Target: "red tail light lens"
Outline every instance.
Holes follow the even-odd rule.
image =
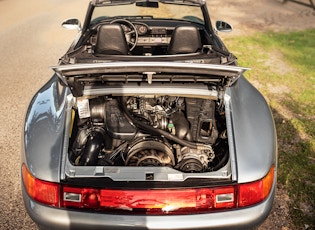
[[[275,166],[271,167],[267,175],[259,181],[231,186],[208,188],[167,189],[129,190],[100,189],[63,186],[56,183],[46,182],[33,177],[23,164],[22,169],[23,181],[26,191],[31,198],[37,201],[50,206],[71,208],[88,209],[92,209],[96,211],[127,211],[135,213],[144,213],[153,215],[174,214],[181,214],[202,213],[233,208],[250,206],[258,203],[267,198],[270,193],[274,180]]]
[[[100,192],[98,189],[78,188],[69,187],[65,186],[64,188],[63,186],[63,201],[62,205],[65,207],[74,207],[81,208],[98,209],[100,206]]]
[[[64,187],[63,193],[64,195],[63,206],[66,207],[93,208],[104,210],[115,210],[139,212],[144,212],[149,214],[176,213],[184,213],[203,212],[218,209],[235,208],[235,198],[234,187],[230,186],[230,187],[210,189],[210,188],[193,189],[143,190],[120,190],[102,189],[98,190],[92,189],[82,189],[78,188]]]
[[[27,169],[25,165],[23,165],[22,168],[22,175],[23,181],[27,194],[33,199],[44,204],[46,204],[52,206],[59,206],[59,185],[55,183],[46,182],[33,177]]]
[[[126,191],[108,190],[101,190],[101,201],[100,203],[102,207],[117,208],[126,208],[132,210],[146,210],[150,213],[156,213],[164,212],[168,213],[175,212],[196,211],[194,212],[203,211],[207,211],[215,209],[234,208],[234,188],[232,187],[222,189],[218,188],[214,189],[198,189],[166,190],[147,190],[143,191],[135,190]],[[232,195],[233,198],[221,203],[217,204],[216,195],[221,193],[225,192]]]
[[[274,166],[272,166],[270,170],[266,176],[262,179],[258,181],[250,183],[242,184],[241,183],[238,187],[238,205],[239,207],[243,207],[253,205],[258,203],[264,200],[269,194],[271,190],[273,184],[274,176]]]

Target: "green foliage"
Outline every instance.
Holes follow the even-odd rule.
[[[276,33],[272,32],[264,33],[258,33],[252,36],[230,37],[224,40],[232,53],[239,57],[239,65],[252,68],[251,71],[246,72],[246,76],[264,95],[272,108],[277,130],[279,150],[278,175],[278,182],[284,185],[288,192],[290,199],[290,213],[297,229],[303,229],[305,224],[315,229],[314,217],[315,199],[315,62],[315,30],[307,30],[307,31],[287,33]]]

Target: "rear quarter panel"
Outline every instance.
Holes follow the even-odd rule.
[[[22,163],[25,163],[30,172],[36,177],[43,180],[54,182],[59,182],[60,161],[63,143],[63,139],[65,123],[65,106],[66,102],[67,88],[59,84],[57,76],[55,74],[35,95],[31,101],[26,114],[22,139],[22,152],[21,157]]]
[[[266,101],[259,91],[254,87],[242,76],[233,86],[228,89],[227,93],[230,97],[231,101],[231,113],[236,157],[237,177],[239,183],[244,183],[260,179],[267,174],[272,164],[277,164],[277,146],[275,126],[271,111]]]

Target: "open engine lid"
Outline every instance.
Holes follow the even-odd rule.
[[[191,63],[169,62],[108,62],[106,63],[78,64],[61,65],[52,67],[53,69],[61,80],[70,87],[73,95],[77,97],[83,95],[84,88],[87,86],[96,85],[118,85],[120,86],[138,83],[146,83],[150,85],[158,83],[169,84],[174,84],[201,83],[227,87],[231,86],[248,68],[226,65],[203,64]]]

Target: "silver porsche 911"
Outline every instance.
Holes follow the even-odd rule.
[[[25,206],[30,216],[41,229],[156,229],[248,229],[258,227],[270,213],[275,193],[277,165],[277,149],[275,129],[271,112],[264,98],[242,75],[248,68],[238,67],[235,56],[228,51],[218,36],[218,31],[229,31],[233,29],[227,22],[219,21],[212,26],[205,0],[92,0],[89,4],[85,20],[82,27],[78,19],[66,19],[62,25],[66,28],[78,30],[78,36],[57,66],[53,67],[55,74],[36,94],[30,104],[26,114],[22,145],[22,189]]]

